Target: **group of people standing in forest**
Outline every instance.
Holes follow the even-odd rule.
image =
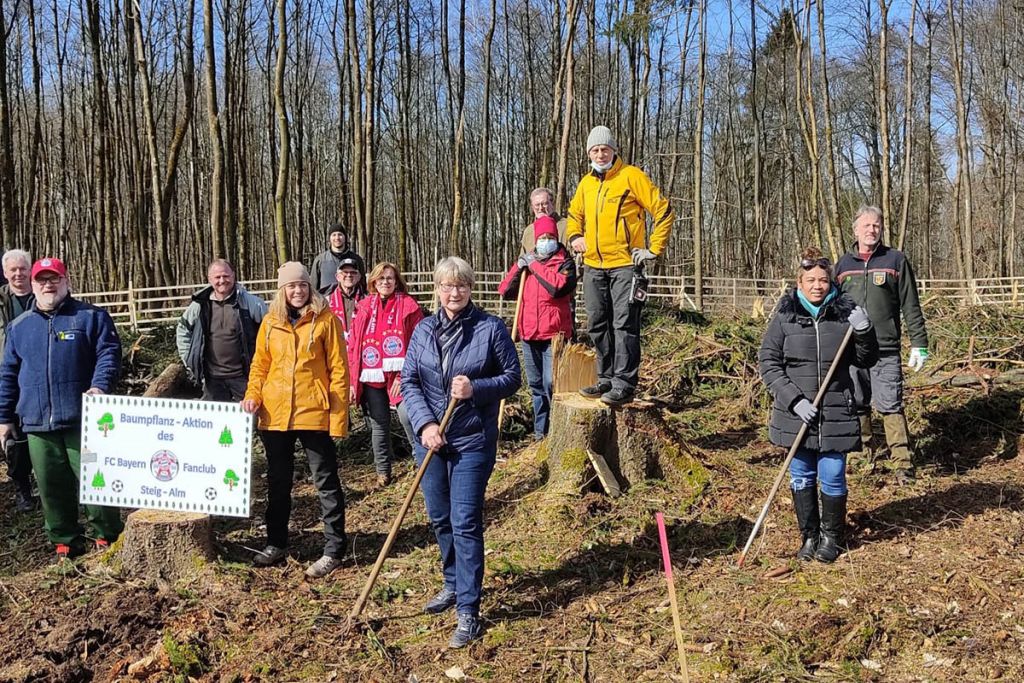
[[[461,648],[483,633],[479,614],[484,566],[483,503],[488,479],[496,461],[499,405],[521,385],[520,357],[504,322],[473,304],[475,274],[469,263],[453,255],[438,262],[433,277],[437,311],[427,315],[411,295],[399,267],[385,260],[368,271],[339,223],[328,231],[329,248],[307,268],[299,262],[282,263],[270,305],[238,284],[232,264],[217,258],[207,268],[208,286],[195,293],[177,325],[177,350],[205,400],[237,402],[256,417],[267,461],[266,546],[253,557],[258,566],[274,565],[287,558],[296,441],[304,448],[319,498],[325,538],[323,554],[305,570],[308,578],[322,578],[340,566],[346,553],[345,504],[334,439],[348,435],[350,406],[359,406],[369,427],[378,487],[390,485],[394,452],[390,431],[393,410],[419,463],[435,451],[421,482],[427,511],[441,553],[443,584],[423,609],[434,615],[455,607],[459,619],[449,645]],[[900,349],[901,312],[912,338],[911,367],[919,369],[927,357],[927,340],[911,268],[902,254],[882,243],[882,212],[866,207],[854,218],[855,247],[835,265],[812,248],[800,255],[794,288],[781,299],[760,350],[761,374],[774,399],[770,430],[773,443],[790,447],[804,423],[807,435],[791,466],[791,484],[802,540],[798,557],[832,562],[841,551],[846,498],[847,455],[871,448],[870,407],[881,413],[900,483],[910,482],[914,473],[902,401]],[[612,408],[633,402],[639,383],[641,314],[646,292],[645,265],[664,253],[675,219],[668,200],[642,170],[621,158],[612,131],[599,125],[587,136],[588,171],[579,183],[564,219],[556,214],[551,190],[537,187],[528,199],[535,218],[523,233],[523,250],[498,287],[502,297],[518,299],[516,326],[534,410],[533,436],[541,440],[550,428],[553,340],[575,335],[575,293],[581,269],[589,335],[597,354],[597,382],[579,392]],[[71,297],[66,267],[56,258],[32,259],[16,249],[3,255],[3,270],[10,283],[0,288],[0,316],[6,337],[0,371],[0,435],[15,482],[18,510],[32,509],[29,469],[36,472],[48,536],[62,559],[86,552],[86,534],[78,520],[80,394],[113,391],[120,373],[121,345],[108,313]],[[96,546],[105,547],[119,536],[122,521],[116,508],[86,507]],[[831,364],[839,365],[819,404],[813,400]],[[850,327],[854,343],[843,347]]]

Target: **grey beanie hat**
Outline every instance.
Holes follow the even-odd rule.
[[[598,145],[605,145],[612,148],[617,152],[617,143],[612,133],[608,127],[600,125],[593,128],[590,132],[587,139],[586,148],[588,152],[592,148]]]

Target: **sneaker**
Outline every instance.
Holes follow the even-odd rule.
[[[271,566],[279,563],[285,560],[288,552],[285,548],[281,548],[271,545],[267,545],[264,549],[255,555],[253,559],[253,563],[258,566]]]
[[[305,573],[306,578],[311,579],[318,579],[326,576],[341,566],[343,562],[341,559],[328,556],[325,555],[308,567]]]
[[[612,389],[611,383],[607,381],[598,381],[598,383],[578,390],[581,395],[587,398],[596,399]]]
[[[66,544],[56,544],[56,560],[58,564],[63,562],[71,558],[71,547]]]
[[[31,495],[31,493],[25,493],[18,489],[15,493],[15,507],[17,512],[25,514],[30,513],[36,510],[38,499]]]
[[[424,605],[423,611],[428,614],[439,614],[455,606],[456,602],[456,591],[445,586],[432,598]]]
[[[603,394],[600,399],[604,404],[614,407],[619,407],[632,402],[634,398],[634,391],[630,389],[616,388]]]
[[[470,614],[458,614],[458,624],[449,642],[449,648],[456,649],[463,648],[472,641],[482,637],[484,630],[478,618]]]

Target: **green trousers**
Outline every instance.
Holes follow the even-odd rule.
[[[44,516],[46,533],[51,543],[84,546],[84,531],[78,519],[79,496],[80,448],[80,433],[77,428],[57,431],[28,434],[29,454],[36,477]],[[95,538],[104,539],[112,543],[118,538],[123,529],[119,508],[103,506],[85,505],[85,512]]]

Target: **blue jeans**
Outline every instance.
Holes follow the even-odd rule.
[[[791,488],[796,491],[815,486],[816,482],[820,482],[820,488],[822,493],[833,497],[847,495],[846,472],[846,454],[837,452],[820,452],[800,447],[790,464]]]
[[[484,566],[483,517],[484,494],[495,460],[495,451],[455,451],[448,446],[433,456],[421,482],[429,519],[439,546],[445,587],[455,590],[457,613],[479,616]],[[417,465],[421,464],[427,450],[418,444],[415,450]]]
[[[550,340],[538,341],[525,341],[521,344],[527,380],[531,392],[534,414],[534,436],[539,439],[548,433],[549,426],[549,420],[552,390],[552,353]]]

